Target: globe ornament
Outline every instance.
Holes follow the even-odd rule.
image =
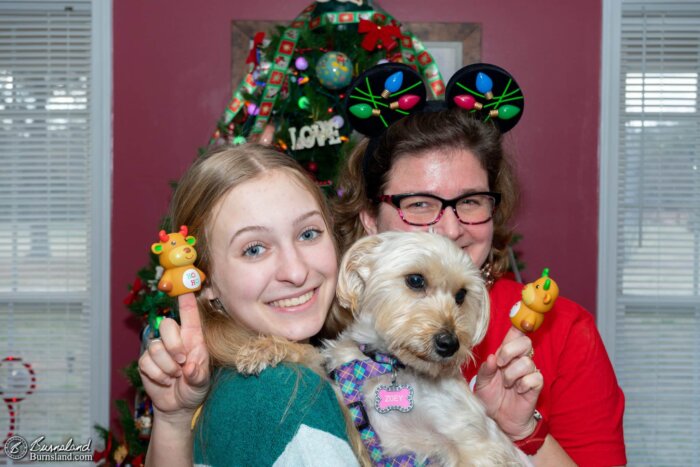
[[[353,75],[353,65],[348,56],[341,52],[331,51],[324,54],[318,61],[316,65],[316,76],[320,83],[325,87],[332,90],[336,90],[341,89],[347,86],[351,83]]]

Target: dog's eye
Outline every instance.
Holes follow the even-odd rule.
[[[420,274],[410,274],[406,276],[405,282],[408,287],[414,290],[424,290],[426,286],[424,277]]]
[[[459,289],[455,296],[455,302],[459,305],[461,306],[464,302],[467,293],[467,289],[461,288],[463,289]]]

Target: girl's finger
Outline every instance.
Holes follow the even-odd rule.
[[[180,326],[172,318],[166,318],[161,321],[159,328],[160,337],[165,347],[174,360],[180,364],[183,364],[186,360],[187,352],[183,343],[182,339]]]
[[[170,386],[173,381],[171,377],[164,373],[161,369],[153,360],[149,354],[144,353],[139,361],[139,370],[142,376],[155,383],[162,386]]]

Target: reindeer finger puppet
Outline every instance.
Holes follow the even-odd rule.
[[[549,268],[545,268],[540,278],[524,286],[522,293],[522,299],[511,308],[510,315],[511,321],[514,326],[525,333],[533,332],[539,328],[544,320],[544,314],[552,308],[559,294],[559,288],[555,281],[549,277]]]
[[[168,234],[163,229],[159,233],[160,242],[152,244],[151,251],[159,257],[160,265],[164,268],[164,272],[158,284],[158,289],[166,293],[171,297],[176,297],[187,293],[199,291],[205,279],[205,274],[194,265],[197,255],[195,248],[196,240],[194,236],[188,236],[188,228],[183,225],[178,232]]]

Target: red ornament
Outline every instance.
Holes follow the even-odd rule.
[[[248,56],[246,60],[246,64],[253,64],[253,66],[259,66],[259,59],[258,55],[259,53],[259,49],[262,48],[265,34],[264,32],[257,32],[254,37],[252,46],[249,52]]]
[[[0,397],[6,404],[10,416],[9,425],[9,430],[6,439],[0,443],[0,447],[11,437],[12,437],[17,426],[17,421],[16,417],[19,407],[15,408],[15,404],[25,399],[25,397],[32,394],[36,388],[36,375],[30,363],[23,362],[21,358],[12,356],[8,356],[0,361],[0,371],[7,372],[7,376],[3,375],[0,378],[6,384],[0,387]],[[24,372],[20,371],[16,364],[22,365]],[[1,368],[4,364],[5,368]]]
[[[131,462],[132,467],[143,467],[144,465],[145,458],[144,454],[140,454],[140,455],[135,457]]]
[[[134,282],[128,295],[124,298],[123,303],[128,306],[132,304],[136,299],[140,291],[144,288],[141,280],[137,277]]]
[[[310,161],[306,163],[306,166],[307,170],[313,174],[316,174],[318,171],[318,165],[317,163],[313,161]]]
[[[401,32],[399,27],[393,24],[381,26],[371,21],[361,19],[358,28],[358,32],[362,34],[366,34],[361,43],[361,45],[365,50],[372,51],[377,47],[377,42],[380,40],[384,48],[389,51],[396,47],[398,44],[396,39],[401,39]]]
[[[97,463],[99,461],[103,459],[107,459],[111,452],[112,448],[112,434],[108,432],[105,449],[101,451],[95,450],[93,454],[93,462]]]

